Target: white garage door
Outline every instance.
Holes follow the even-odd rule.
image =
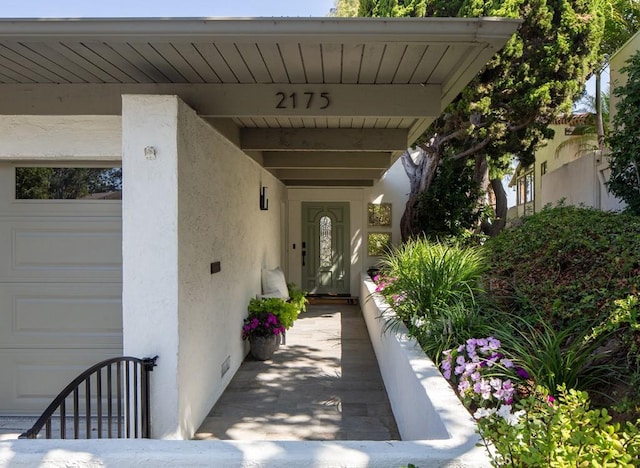
[[[89,366],[109,357],[122,355],[121,271],[121,202],[117,200],[76,199],[58,200],[16,199],[15,182],[15,164],[0,163],[0,414],[36,414],[41,412],[67,383]]]

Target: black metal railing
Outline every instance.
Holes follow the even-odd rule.
[[[44,438],[77,439],[106,438],[150,438],[150,419],[149,374],[153,369],[158,356],[151,358],[118,357],[103,361],[89,368],[70,383],[51,403],[32,427],[20,435],[20,439],[36,439],[44,427]],[[68,408],[73,409],[68,414]]]

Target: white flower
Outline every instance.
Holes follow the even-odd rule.
[[[496,408],[478,408],[480,409],[476,410],[473,416],[475,419],[479,419],[490,416],[496,412]]]
[[[515,413],[511,413],[512,408],[511,405],[503,405],[497,410],[496,414],[504,419],[509,425],[514,426],[518,423],[520,419],[526,412],[523,410],[516,411]]]

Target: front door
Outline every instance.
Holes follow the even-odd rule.
[[[349,202],[307,202],[302,204],[302,288],[312,294],[349,294],[350,290],[349,271],[350,260],[349,237]]]

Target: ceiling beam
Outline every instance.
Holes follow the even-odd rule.
[[[377,169],[342,169],[338,170],[334,169],[277,169],[271,171],[273,175],[282,180],[294,180],[298,179],[315,180],[372,180],[381,178],[383,170]]]
[[[316,187],[370,187],[374,185],[374,180],[314,180],[298,179],[296,180],[281,180],[286,186],[297,187],[303,187],[307,186]]]
[[[288,84],[183,84],[175,83],[153,84],[148,83],[128,84],[99,84],[76,83],[72,84],[0,84],[0,114],[9,115],[29,114],[50,115],[121,115],[121,95],[126,94],[159,95],[177,95],[203,117],[223,118],[228,117],[308,117],[331,118],[341,117],[418,118],[440,115],[440,86],[415,84],[401,85],[321,84],[300,85]]]
[[[268,169],[301,168],[315,169],[332,168],[338,169],[345,168],[382,169],[388,169],[391,159],[391,153],[387,152],[320,152],[306,151],[304,152],[264,152],[262,160],[264,167]]]
[[[241,130],[240,141],[242,150],[259,151],[385,151],[403,150],[408,147],[407,129],[270,129],[246,128]]]

